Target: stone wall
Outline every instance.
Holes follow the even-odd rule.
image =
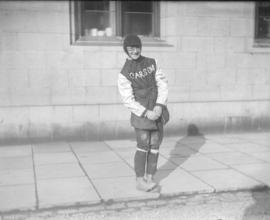
[[[67,138],[89,140],[131,137],[133,130],[129,124],[129,111],[122,106],[116,84],[118,74],[126,58],[121,46],[79,46],[70,44],[70,18],[68,1],[0,1],[0,140],[4,142],[8,140],[63,139]],[[239,125],[240,129],[265,129],[269,126],[270,74],[270,48],[259,49],[253,48],[254,16],[254,2],[181,2],[160,2],[161,14],[161,38],[173,47],[143,47],[143,54],[157,58],[160,66],[169,78],[169,107],[171,114],[171,121],[167,124],[166,135],[183,133],[189,124],[195,124],[204,132],[213,131],[228,132]]]

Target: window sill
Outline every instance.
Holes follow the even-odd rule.
[[[123,37],[93,37],[89,36],[87,37],[82,37],[74,42],[73,41],[72,45],[79,46],[122,46]],[[158,38],[141,38],[143,46],[150,47],[172,47],[174,46],[167,43],[167,42]]]
[[[250,44],[249,52],[252,53],[270,53],[270,39],[257,39]]]

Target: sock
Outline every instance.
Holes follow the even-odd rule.
[[[143,177],[145,173],[145,168],[147,156],[147,152],[137,150],[135,154],[134,161],[134,167],[136,175],[136,177]]]
[[[158,156],[159,156],[158,150],[154,150],[150,149],[152,150],[148,153],[147,162],[147,167],[146,171],[148,175],[149,174],[154,175],[156,173],[157,169]]]

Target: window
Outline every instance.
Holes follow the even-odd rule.
[[[73,14],[73,28],[72,34],[75,41],[87,42],[92,41],[110,41],[112,42],[128,34],[136,34],[147,39],[159,38],[160,35],[159,30],[160,21],[159,12],[159,1],[85,1],[71,1],[71,14]]]
[[[256,2],[255,23],[255,42],[258,43],[259,46],[269,46],[270,44],[270,2],[262,1],[264,2]]]

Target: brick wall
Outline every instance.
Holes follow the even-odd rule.
[[[122,106],[116,86],[117,76],[126,58],[121,46],[82,46],[70,45],[69,1],[0,1],[0,140],[30,139],[59,139],[63,138],[95,140],[100,139],[121,138],[131,136],[133,131],[129,124],[129,112]],[[192,122],[204,131],[217,130],[223,132],[226,121],[231,116],[243,116],[243,120],[253,119],[251,124],[245,124],[245,128],[262,129],[267,128],[269,116],[270,50],[257,51],[252,48],[254,21],[254,2],[179,2],[161,2],[161,37],[174,47],[143,47],[144,55],[157,58],[161,67],[168,76],[170,89],[169,106],[171,113],[171,120],[167,126],[166,134],[179,134]]]

